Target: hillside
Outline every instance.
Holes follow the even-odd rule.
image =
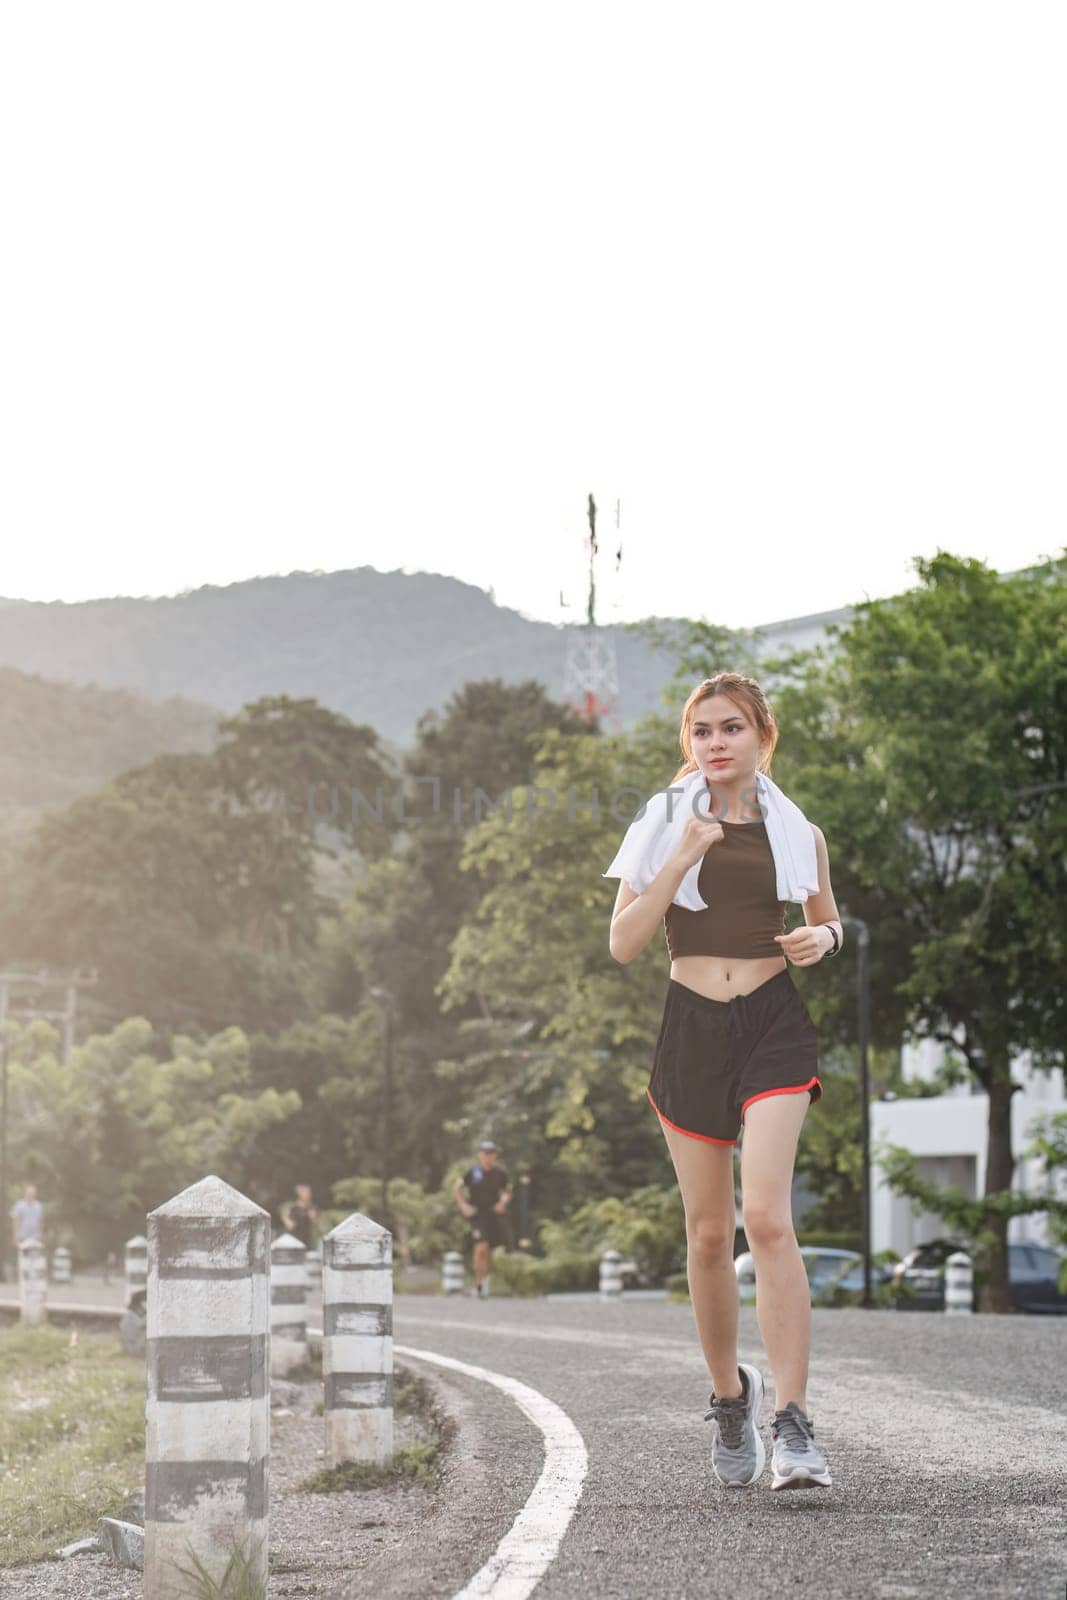
[[[132,691],[58,682],[0,665],[0,810],[8,823],[25,814],[66,803],[124,769],[141,764],[162,750],[180,752],[209,750],[214,745],[218,710],[177,696],[158,702]]]
[[[380,572],[368,566],[333,573],[297,572],[196,589],[169,597],[124,596],[74,603],[0,600],[0,664],[75,684],[130,689],[159,700],[178,695],[232,713],[249,700],[276,693],[311,698],[375,729],[394,744],[410,744],[419,714],[443,703],[468,680],[500,676],[506,684],[536,678],[554,698],[563,697],[566,630],[497,605],[483,589],[441,574]],[[624,725],[659,705],[659,689],[669,676],[669,660],[620,627],[614,629],[620,684],[620,711]]]

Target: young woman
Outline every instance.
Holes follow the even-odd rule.
[[[709,792],[708,807],[688,816],[676,846],[642,893],[622,878],[611,922],[610,953],[622,964],[634,960],[663,924],[671,960],[668,990],[648,1088],[677,1175],[686,1215],[688,1281],[701,1344],[713,1386],[706,1418],[715,1424],[711,1458],[717,1477],[727,1486],[744,1487],[758,1480],[767,1458],[758,1425],[765,1385],[757,1366],[737,1360],[739,1296],[733,1260],[735,1225],[734,1149],[741,1131],[742,1219],[756,1268],[756,1316],[775,1384],[772,1489],[831,1485],[831,1477],[805,1406],[811,1323],[810,1287],[792,1224],[791,1187],[797,1143],[807,1108],[820,1098],[817,1033],[787,966],[809,967],[840,947],[843,933],[831,887],[826,841],[813,823],[819,889],[803,901],[805,925],[785,935],[785,905],[758,796],[757,771],[767,776],[779,732],[763,692],[754,679],[723,672],[698,684],[686,700],[679,737],[685,761],[672,783],[701,771]],[[674,901],[683,879],[699,861],[699,895],[708,909],[690,911]]]

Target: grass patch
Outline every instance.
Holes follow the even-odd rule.
[[[267,1590],[265,1581],[255,1574],[259,1563],[255,1557],[236,1549],[231,1555],[221,1577],[215,1580],[194,1552],[191,1552],[192,1568],[177,1564],[178,1571],[191,1582],[192,1587],[189,1591],[190,1600],[266,1600]]]
[[[292,1369],[284,1375],[284,1379],[277,1380],[289,1383],[304,1383],[322,1379],[322,1364],[320,1355],[317,1359],[310,1358],[299,1366]]]
[[[396,1368],[394,1374],[394,1410],[397,1415],[411,1415],[419,1418],[429,1433],[429,1437],[394,1452],[392,1460],[384,1466],[351,1462],[317,1471],[298,1484],[299,1491],[318,1494],[357,1490],[388,1485],[429,1481],[436,1475],[445,1449],[453,1437],[455,1425],[439,1405],[428,1382],[420,1376],[404,1368]]]
[[[130,1491],[143,1482],[145,1437],[145,1373],[143,1363],[127,1357],[116,1339],[82,1334],[47,1327],[0,1329],[0,1568],[45,1559],[60,1546],[94,1531],[98,1517],[119,1513]]]
[[[389,1465],[379,1466],[368,1463],[345,1462],[334,1468],[323,1468],[306,1478],[297,1486],[300,1491],[318,1494],[357,1490],[406,1481],[426,1481],[431,1477],[438,1452],[436,1441],[426,1441],[395,1451]]]

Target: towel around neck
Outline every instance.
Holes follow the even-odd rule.
[[[680,843],[690,815],[708,815],[710,801],[700,799],[701,790],[708,795],[706,775],[698,768],[664,790],[657,790],[644,804],[629,826],[613,861],[602,876],[624,878],[639,895],[647,889]],[[778,899],[802,902],[820,889],[814,831],[804,813],[767,774],[756,771],[757,802],[763,816],[775,865]],[[699,858],[687,871],[673,897],[673,903],[696,912],[708,908],[697,887],[701,863]]]

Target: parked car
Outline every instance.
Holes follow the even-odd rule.
[[[801,1250],[811,1290],[813,1303],[832,1303],[839,1289],[849,1298],[862,1298],[863,1284],[863,1256],[855,1251],[829,1247],[805,1246]],[[739,1253],[734,1262],[742,1303],[755,1300],[755,1264],[751,1251]],[[872,1265],[871,1274],[872,1290],[889,1276],[891,1268]]]
[[[856,1251],[820,1246],[801,1248],[812,1292],[813,1304],[859,1303],[862,1299],[864,1288],[863,1255]],[[872,1292],[891,1276],[891,1267],[871,1262],[870,1279]]]
[[[1033,1243],[1008,1243],[1009,1293],[1014,1310],[1032,1313],[1067,1314],[1067,1296],[1057,1288],[1062,1258],[1054,1249]],[[945,1264],[948,1257],[956,1251],[970,1252],[965,1244],[950,1239],[935,1239],[913,1249],[893,1269],[893,1278],[909,1292],[896,1296],[894,1304],[900,1310],[944,1310]]]

